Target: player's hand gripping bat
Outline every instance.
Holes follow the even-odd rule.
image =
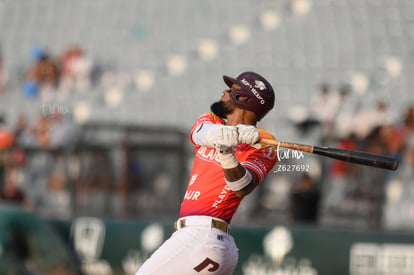
[[[260,139],[260,142],[267,144],[276,146],[320,155],[348,162],[354,163],[385,169],[392,170],[396,170],[398,167],[398,161],[394,158],[387,156],[358,151],[326,147],[307,145],[300,144],[288,142],[279,141],[271,139]]]

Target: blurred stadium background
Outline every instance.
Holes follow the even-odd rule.
[[[243,229],[252,226],[310,226],[318,235],[326,229],[353,232],[400,232],[408,237],[414,228],[414,4],[412,0],[224,0],[220,1],[182,0],[169,1],[53,0],[32,1],[22,0],[2,0],[0,4],[0,138],[1,145],[0,184],[4,206],[13,199],[26,210],[59,227],[64,223],[85,216],[106,220],[156,222],[170,224],[176,217],[193,156],[187,135],[193,121],[217,99],[224,88],[222,74],[233,75],[246,70],[258,71],[271,81],[276,91],[276,108],[259,124],[281,140],[361,150],[394,156],[401,162],[397,172],[359,166],[308,155],[301,159],[290,158],[280,162],[262,185],[243,204],[233,223]],[[360,265],[349,266],[349,274],[381,274],[364,270]],[[292,164],[307,168],[307,173],[286,171]],[[317,212],[308,213],[315,201]],[[304,184],[309,194],[301,196]],[[308,201],[301,200],[304,196],[312,196]]]

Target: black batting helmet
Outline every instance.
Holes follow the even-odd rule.
[[[251,111],[256,114],[256,118],[259,122],[274,106],[275,97],[273,89],[270,83],[263,77],[257,73],[248,71],[240,74],[234,78],[224,75],[223,79],[227,86],[231,88],[234,83],[241,88],[232,90],[230,94],[233,104],[238,107],[244,109]],[[244,97],[244,100],[240,100],[240,97]]]

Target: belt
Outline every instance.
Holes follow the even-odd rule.
[[[174,231],[187,227],[204,227],[215,228],[227,233],[229,232],[230,227],[228,223],[220,219],[215,218],[208,216],[188,216],[178,219],[174,224]]]

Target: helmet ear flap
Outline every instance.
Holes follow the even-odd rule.
[[[234,98],[236,98],[234,99],[241,102],[245,102],[249,101],[249,98],[246,96],[244,96],[240,94],[236,94]]]

